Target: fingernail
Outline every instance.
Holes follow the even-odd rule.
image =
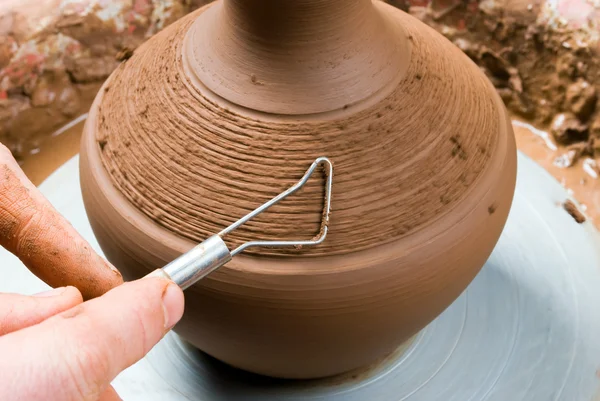
[[[66,287],[58,287],[60,288],[53,289],[36,294],[32,295],[35,297],[43,298],[44,297],[51,297],[58,296],[64,293],[66,289]]]
[[[170,283],[163,293],[162,300],[165,319],[165,329],[170,330],[182,317],[184,310],[183,292],[175,283]]]

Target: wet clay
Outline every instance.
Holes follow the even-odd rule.
[[[557,145],[548,131],[537,129],[530,125],[516,120],[513,125],[518,148],[524,153],[533,159],[552,175],[568,190],[581,206],[581,210],[596,227],[600,227],[600,170],[598,170],[596,159],[588,155],[581,155],[582,151],[577,148],[568,150]],[[557,200],[558,203],[565,200]]]
[[[175,331],[203,351],[231,365],[265,375],[288,378],[311,378],[329,376],[365,366],[387,355],[437,316],[466,288],[490,254],[503,228],[512,200],[516,173],[516,150],[509,117],[489,80],[460,50],[420,21],[384,3],[366,0],[282,2],[276,19],[269,13],[270,1],[260,1],[249,11],[243,1],[216,2],[180,20],[141,46],[104,84],[90,112],[82,141],[81,186],[90,222],[106,256],[131,280],[163,265],[296,182],[316,156],[328,156],[335,165],[332,208],[328,238],[322,245],[300,249],[257,249],[234,258],[232,262],[186,292],[186,314]],[[323,194],[323,178],[315,176],[303,190],[224,239],[231,247],[250,239],[313,237],[319,231]],[[315,42],[324,52],[311,52],[304,43]],[[280,35],[289,39],[289,46],[275,38]]]
[[[336,175],[335,200],[333,224],[341,222],[321,247],[303,250],[313,255],[356,251],[411,235],[462,200],[496,152],[500,114],[485,80],[474,81],[468,93],[460,89],[461,79],[449,78],[455,71],[441,73],[422,56],[413,55],[412,70],[399,71],[393,86],[394,92],[381,99],[369,98],[359,106],[349,107],[340,106],[337,115],[316,115],[299,120],[290,117],[233,111],[234,105],[213,103],[214,94],[204,91],[193,75],[186,79],[185,63],[173,63],[181,49],[174,46],[158,58],[150,51],[141,52],[105,86],[100,121],[96,135],[101,151],[102,161],[120,192],[133,204],[156,223],[196,243],[225,227],[291,185],[316,155],[325,154],[343,169]],[[257,218],[227,238],[232,247],[256,237],[289,239],[304,235],[311,236],[319,231],[321,204],[322,182],[313,181],[299,194]],[[398,31],[399,25],[390,23],[390,38],[399,37],[409,60],[412,43],[420,38]],[[430,99],[454,93],[443,112]],[[471,112],[460,106],[463,97],[471,97],[480,108]],[[177,104],[176,118],[167,118],[162,111],[169,104]],[[464,120],[474,120],[473,125],[458,132],[452,129]],[[262,255],[290,253],[282,250],[251,250]],[[460,54],[452,48],[444,62],[449,64]],[[170,87],[163,99],[147,95],[164,91],[165,81]],[[185,39],[191,41],[195,33],[193,25]],[[149,81],[141,77],[154,73],[158,78]],[[123,108],[122,97],[133,99]],[[385,26],[382,12],[377,24]],[[155,65],[151,70],[149,57]],[[436,51],[442,52],[443,42]]]
[[[101,84],[119,64],[118,54],[138,46],[150,36],[188,12],[207,1],[197,0],[191,6],[187,0],[165,0],[158,2],[147,0],[114,0],[101,2],[90,0],[3,0],[0,4],[0,141],[6,145],[19,160],[27,158],[30,152],[39,149],[50,134],[79,115],[87,112]]]
[[[585,216],[571,200],[568,200],[563,203],[563,207],[567,213],[572,216],[575,221],[580,224],[585,222],[586,220]]]
[[[403,75],[410,59],[410,41],[397,27],[367,1],[300,0],[294,1],[262,0],[258,5],[241,0],[230,0],[217,3],[198,16],[187,35],[183,53],[189,72],[212,92],[239,106],[266,113],[292,115],[306,115],[348,108],[387,89]]]
[[[543,1],[505,0],[461,1],[413,0],[409,11],[443,34],[462,50],[480,66],[493,83],[510,110],[521,118],[525,118],[540,126],[548,125],[557,113],[573,112],[584,125],[600,117],[596,108],[597,85],[600,80],[600,66],[597,55],[600,18],[598,7],[585,0]]]

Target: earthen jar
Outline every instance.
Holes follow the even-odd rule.
[[[509,118],[492,85],[473,63],[442,36],[410,16],[382,2],[367,0],[221,0],[192,13],[149,40],[112,74],[95,100],[85,129],[81,158],[81,185],[89,219],[105,255],[129,279],[138,278],[162,266],[295,183],[314,159],[324,155],[334,162],[332,213],[327,240],[317,247],[300,249],[251,249],[186,291],[186,313],[175,331],[199,349],[235,367],[266,375],[287,378],[313,378],[333,375],[364,366],[394,351],[448,307],[475,277],[496,244],[508,214],[514,191],[516,172],[516,150]],[[251,239],[309,239],[319,231],[324,177],[316,176],[305,189],[224,238],[231,247]]]

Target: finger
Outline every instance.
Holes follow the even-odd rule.
[[[77,287],[85,299],[94,298],[122,283],[122,277],[111,265],[93,251],[91,247],[52,206],[26,177],[6,147],[0,143],[0,245],[16,255],[33,273],[52,287],[59,287],[69,285]]]
[[[0,336],[37,324],[58,313],[65,311],[82,302],[82,297],[80,292],[74,287],[63,287],[32,296],[28,296],[15,294],[0,294]]]
[[[117,287],[101,297],[77,306],[35,326],[0,337],[0,373],[0,389],[16,399],[29,400],[71,400],[96,400],[108,387],[116,375],[142,358],[182,316],[184,303],[183,293],[179,287],[170,281],[159,278],[146,278]],[[37,386],[23,386],[19,381],[26,378]],[[49,394],[61,396],[57,398],[47,398]]]
[[[122,401],[121,397],[117,393],[112,386],[109,386],[107,390],[100,396],[99,401]]]

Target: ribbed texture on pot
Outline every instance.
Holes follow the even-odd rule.
[[[183,37],[191,24],[191,18],[158,36],[142,47],[114,73],[103,95],[96,131],[102,161],[115,186],[131,203],[159,225],[185,238],[198,242],[219,231],[297,181],[315,157],[327,156],[334,162],[333,199],[329,238],[321,246],[300,250],[255,249],[248,251],[260,254],[329,255],[353,252],[400,239],[426,227],[453,210],[477,184],[497,146],[503,116],[494,101],[490,84],[471,62],[455,62],[465,57],[440,35],[416,25],[410,17],[404,16],[393,21],[411,45],[407,52],[410,62],[386,97],[369,105],[355,105],[334,113],[312,115],[297,119],[250,112],[216,99],[185,71],[182,56]],[[317,175],[304,190],[263,214],[226,238],[232,246],[251,239],[275,239],[310,238],[318,232],[323,198],[323,178]]]

